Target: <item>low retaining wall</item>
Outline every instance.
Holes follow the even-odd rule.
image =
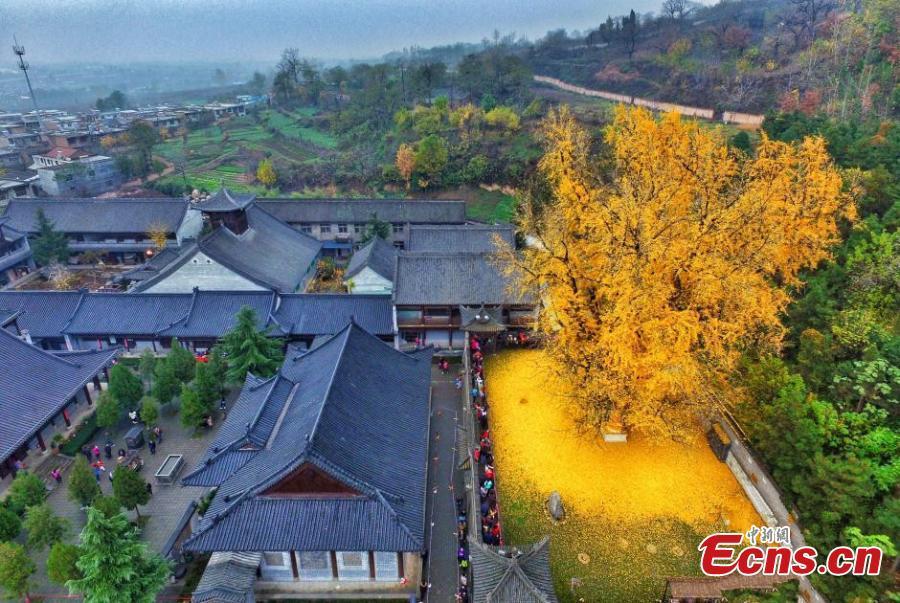
[[[661,112],[675,112],[684,115],[716,122],[715,111],[710,109],[681,105],[587,88],[567,83],[552,77],[536,75],[532,78],[537,82],[547,84],[566,91],[587,96],[602,98],[609,101],[638,106]],[[725,123],[757,127],[761,127],[765,116],[752,114],[733,112],[724,112],[721,121]]]

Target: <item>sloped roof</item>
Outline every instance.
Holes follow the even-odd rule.
[[[18,313],[17,323],[35,338],[61,338],[65,334],[80,336],[124,335],[195,337],[219,337],[232,327],[235,313],[246,304],[256,310],[260,330],[269,326],[272,336],[287,334],[302,336],[332,335],[342,330],[351,319],[368,331],[384,337],[393,333],[393,317],[390,297],[380,295],[300,294],[279,295],[268,291],[218,291],[196,290],[191,293],[90,293],[79,291],[0,291],[0,314]]]
[[[294,292],[304,283],[322,247],[321,242],[293,228],[254,205],[245,211],[249,227],[244,233],[237,235],[227,228],[221,227],[199,241],[199,247],[206,254],[230,268],[254,280],[269,284],[273,288],[285,293]]]
[[[188,207],[187,200],[170,198],[15,198],[10,200],[5,213],[10,219],[10,224],[18,230],[29,233],[37,232],[36,213],[40,208],[58,231],[69,233],[139,233],[142,237],[152,228],[163,226],[169,234],[175,232],[182,222]]]
[[[0,459],[6,458],[27,441],[75,395],[77,391],[114,358],[119,353],[117,348],[100,351],[50,353],[24,342],[5,330],[0,329],[0,423]]]
[[[470,538],[470,560],[473,573],[473,603],[556,603],[557,599],[554,592],[549,560],[549,537],[545,537],[537,543],[522,550],[513,548],[499,549],[491,547]]]
[[[430,224],[461,224],[466,221],[465,210],[465,202],[461,200],[411,200],[365,199],[260,199],[255,203],[280,219],[291,224],[304,223],[367,223],[375,216],[380,220],[393,223]]]
[[[151,260],[148,266],[131,272],[130,276],[141,282],[132,290],[137,292],[145,291],[164,280],[185,264],[200,251],[217,262],[260,286],[284,293],[294,292],[304,284],[312,272],[312,268],[322,246],[321,242],[300,232],[252,204],[245,211],[248,222],[248,230],[238,235],[225,226],[221,226],[195,243],[189,243],[179,248],[177,257],[167,256]]]
[[[503,242],[512,247],[515,243],[515,231],[513,226],[508,224],[494,225],[469,224],[456,226],[451,225],[433,226],[412,226],[409,231],[408,242],[406,249],[411,252],[478,253],[492,253],[497,251],[496,240],[498,236]]]
[[[424,551],[425,492],[427,464],[431,349],[412,356],[398,351],[351,323],[342,331],[310,352],[286,359],[278,375],[264,381],[248,379],[239,405],[252,407],[262,401],[251,422],[246,420],[252,411],[246,408],[230,413],[222,429],[235,436],[230,451],[259,447],[252,457],[220,482],[218,493],[196,532],[184,543],[188,551],[346,550]],[[263,493],[303,465],[311,465],[359,494],[278,497]],[[266,414],[277,417],[271,428],[262,420]],[[209,469],[217,460],[200,463]]]
[[[529,302],[510,293],[510,280],[486,254],[459,253],[401,253],[398,257],[393,294],[396,305],[495,305],[525,303]]]
[[[209,291],[197,290],[192,295],[192,304],[186,316],[161,332],[162,336],[189,337],[218,337],[230,330],[235,324],[235,317],[243,307],[248,306],[254,310],[257,318],[257,328],[264,329],[269,323],[269,319],[277,301],[276,293],[272,292],[234,291]]]
[[[33,338],[60,338],[64,328],[77,307],[84,293],[80,291],[0,291],[0,308],[7,310],[20,312],[17,322],[22,329],[27,329]]]
[[[227,551],[225,552],[213,552],[192,597],[193,603],[247,603],[252,592],[256,579],[256,572],[262,557],[261,553],[243,553]]]
[[[366,331],[381,336],[393,334],[393,307],[389,296],[373,294],[369,295],[323,294],[294,294],[280,296],[280,302],[273,316],[281,330],[292,335],[331,335],[340,331],[352,320]]]
[[[0,234],[4,240],[11,242],[16,241],[25,236],[25,233],[14,228],[10,221],[10,217],[0,216]]]
[[[135,295],[118,293],[92,293],[83,295],[81,302],[72,314],[62,332],[72,335],[156,335],[187,316],[191,308],[193,295],[164,293]]]
[[[195,207],[206,213],[227,212],[242,210],[252,204],[256,197],[252,194],[236,194],[223,187],[214,194],[196,203]]]
[[[352,278],[367,267],[389,281],[393,279],[398,251],[392,244],[376,236],[366,245],[353,254],[344,275],[345,280]]]

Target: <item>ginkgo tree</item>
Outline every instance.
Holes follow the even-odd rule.
[[[592,156],[589,136],[565,107],[548,114],[542,129],[546,150],[539,166],[552,192],[549,202],[522,204],[521,227],[534,243],[522,252],[506,249],[499,256],[520,289],[542,299],[538,328],[546,335],[549,354],[590,425],[681,435],[700,413],[713,411],[733,398],[729,378],[742,353],[777,350],[784,330],[779,319],[790,300],[789,289],[799,285],[798,273],[829,257],[829,250],[840,239],[840,222],[855,218],[854,203],[820,138],[808,138],[795,146],[762,138],[752,158],[733,152],[718,133],[671,114],[657,118],[644,109],[618,108],[603,137],[608,155]]]

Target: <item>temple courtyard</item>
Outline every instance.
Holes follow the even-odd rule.
[[[709,533],[722,530],[739,531],[763,523],[727,466],[714,456],[699,425],[693,441],[685,443],[630,434],[627,443],[606,443],[592,431],[579,430],[566,389],[552,374],[541,350],[511,350],[489,357],[484,365],[496,464],[500,517],[506,544],[532,543],[550,534],[551,563],[556,592],[561,601],[591,601],[656,600],[663,596],[666,577],[699,575],[697,544]],[[551,521],[545,503],[553,490],[560,493],[567,516],[562,522]]]

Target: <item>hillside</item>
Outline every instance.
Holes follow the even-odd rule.
[[[569,36],[563,31],[552,32],[523,51],[523,56],[535,73],[552,76],[582,86],[665,101],[737,111],[766,112],[776,108],[818,110],[843,115],[862,113],[886,117],[898,111],[896,62],[898,58],[896,25],[900,11],[896,2],[880,0],[839,3],[828,0],[760,0],[718,3],[710,7],[692,6],[684,0],[666,0],[659,16],[612,16],[585,36]]]

